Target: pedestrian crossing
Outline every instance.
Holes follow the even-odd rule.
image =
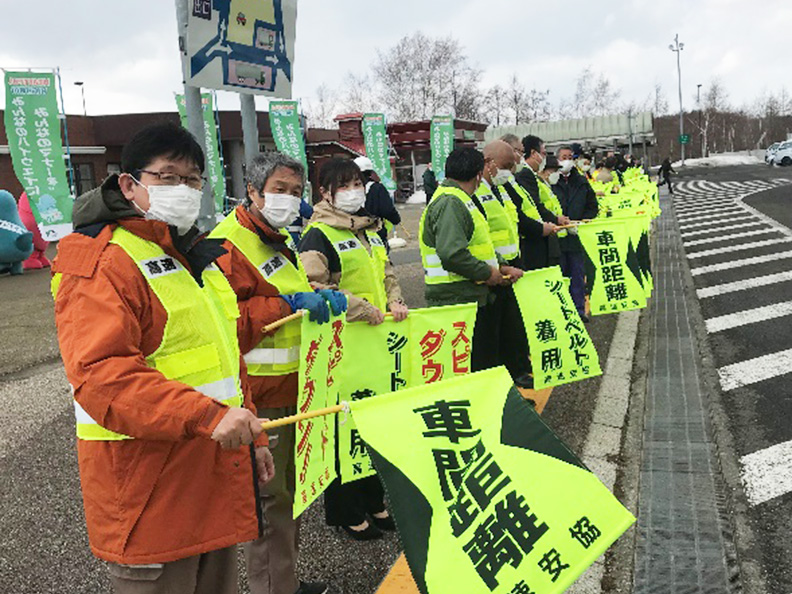
[[[792,230],[745,203],[744,199],[758,193],[789,186],[789,197],[792,202],[792,179],[715,182],[700,180],[685,181],[677,184],[673,202],[681,237],[705,320],[705,326],[713,348],[720,386],[725,396],[758,403],[764,398],[789,399],[792,391],[778,395],[778,386],[785,386],[792,377],[792,332],[782,331],[792,326]],[[741,457],[741,475],[749,503],[756,506],[792,492],[792,429],[776,444],[768,437],[766,446]]]

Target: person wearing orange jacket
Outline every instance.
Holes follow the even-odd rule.
[[[176,124],[158,124],[139,131],[122,151],[121,174],[110,176],[100,187],[78,198],[74,207],[75,232],[61,240],[53,267],[53,291],[58,339],[68,381],[72,387],[76,418],[78,459],[90,550],[107,563],[113,587],[118,594],[200,593],[231,594],[237,592],[236,545],[259,537],[263,527],[257,504],[258,489],[274,476],[272,458],[250,395],[236,337],[238,310],[233,290],[214,262],[224,251],[219,241],[202,239],[194,225],[200,208],[204,154],[192,135]]]
[[[248,184],[246,202],[233,210],[212,232],[209,237],[221,239],[227,253],[219,258],[218,264],[236,293],[241,314],[238,325],[240,347],[247,363],[254,402],[261,416],[275,419],[296,414],[301,320],[294,320],[274,331],[264,334],[264,327],[300,309],[308,310],[311,319],[320,323],[329,321],[329,311],[336,315],[346,312],[346,298],[343,293],[327,290],[317,292],[310,286],[291,237],[285,229],[298,215],[305,183],[305,170],[300,162],[276,152],[256,156],[247,167]],[[295,489],[295,425],[278,428],[271,438],[277,477],[261,491],[261,505],[266,526],[263,536],[244,546],[250,594],[324,594],[328,589],[324,582],[301,582],[296,575],[298,548],[298,522],[293,519],[293,505]]]

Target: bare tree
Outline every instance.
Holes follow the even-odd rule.
[[[331,88],[326,83],[322,83],[316,90],[313,99],[309,100],[306,109],[307,116],[310,126],[318,128],[328,128],[333,126],[333,117],[337,115],[338,97],[336,91]]]
[[[654,90],[653,111],[654,116],[660,116],[667,115],[669,111],[669,103],[661,84],[657,83],[656,82]]]
[[[487,120],[495,126],[499,126],[506,121],[506,93],[502,87],[496,84],[487,91],[485,95],[485,107]]]
[[[514,73],[506,90],[506,102],[514,123],[516,126],[526,121],[525,115],[527,99],[527,92],[515,73]]]
[[[576,82],[576,90],[571,105],[573,116],[578,118],[591,117],[596,117],[620,113],[622,109],[619,103],[622,91],[613,87],[611,81],[601,73],[596,75],[588,66],[580,74]]]
[[[368,74],[356,74],[352,72],[348,72],[344,79],[339,92],[339,106],[341,110],[347,113],[356,112],[364,112],[377,111],[378,107],[375,98],[375,93],[373,81]]]

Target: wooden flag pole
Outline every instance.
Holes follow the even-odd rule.
[[[404,225],[405,224],[400,223],[399,225],[406,235],[409,240],[412,240],[412,236]]]
[[[277,329],[291,321],[296,320],[301,318],[305,315],[306,311],[304,310],[300,310],[265,326],[262,330],[263,334]]]
[[[334,406],[294,415],[270,421],[264,422],[261,425],[264,431],[288,425],[295,424],[301,421],[309,419],[343,412],[348,405],[344,404],[340,404]]]

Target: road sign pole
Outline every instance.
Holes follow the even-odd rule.
[[[240,93],[241,111],[244,147],[246,166],[260,152],[259,147],[259,134],[254,94]]]

